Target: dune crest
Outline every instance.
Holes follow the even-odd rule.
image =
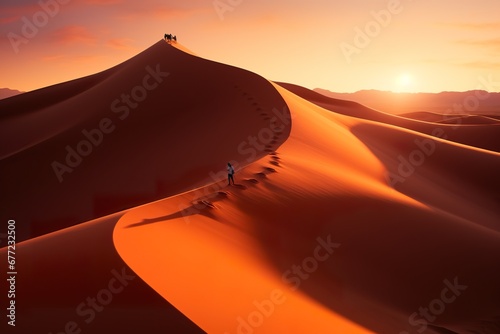
[[[262,156],[285,139],[287,132],[278,134],[271,130],[287,121],[283,117],[284,101],[267,80],[253,73],[190,55],[161,40],[140,54],[104,72],[0,101],[1,129],[3,157],[0,161],[1,182],[7,196],[4,201],[11,213],[30,228],[18,232],[21,239],[37,236],[121,210],[173,195],[200,186],[213,179],[209,173],[224,169],[224,163],[241,156],[240,166],[244,166],[252,158]]]

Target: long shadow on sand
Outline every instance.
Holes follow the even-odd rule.
[[[153,218],[146,218],[139,222],[127,226],[126,228],[133,228],[153,224],[165,222],[176,219],[184,219],[189,222],[189,216],[202,215],[211,218],[215,220],[232,226],[237,228],[241,227],[231,222],[225,221],[223,222],[220,218],[216,220],[216,213],[217,207],[214,203],[227,200],[230,195],[227,191],[219,191],[208,195],[200,197],[192,201],[190,206],[170,214]],[[230,187],[242,190],[246,190],[247,186],[240,184],[235,184]]]
[[[157,223],[166,222],[170,220],[182,218],[185,218],[192,215],[199,214],[202,212],[194,212],[195,209],[194,206],[190,206],[190,207],[184,210],[181,210],[171,214],[154,218],[147,218],[137,223],[136,223],[126,226],[126,228],[133,228]],[[184,212],[186,211],[191,211],[189,212]]]

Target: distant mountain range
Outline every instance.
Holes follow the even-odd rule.
[[[23,93],[22,91],[9,89],[10,88],[0,88],[0,99],[4,99],[13,96]]]
[[[371,90],[363,90],[352,93],[337,93],[317,87],[314,91],[326,96],[338,99],[354,101],[374,109],[388,113],[395,114],[402,114],[425,111],[428,112],[450,114],[448,113],[465,114],[477,114],[500,115],[500,93],[491,93],[480,90],[476,90],[461,92],[419,93],[396,93],[387,91]]]

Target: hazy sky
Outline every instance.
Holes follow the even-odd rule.
[[[381,1],[375,0],[288,0],[191,0],[187,1],[155,0],[2,0],[0,7],[1,40],[0,49],[0,86],[27,91],[102,71],[133,56],[161,39],[166,31],[176,34],[182,44],[203,57],[251,70],[271,80],[295,83],[310,88],[320,87],[340,92],[351,92],[363,89],[436,92],[446,90],[466,90],[478,88],[500,91],[500,0],[400,0]],[[481,83],[486,79],[494,83],[485,88]]]

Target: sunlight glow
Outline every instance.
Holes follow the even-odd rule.
[[[411,74],[407,73],[403,73],[397,78],[395,88],[394,90],[397,92],[410,91],[412,87],[413,82],[413,78]]]

